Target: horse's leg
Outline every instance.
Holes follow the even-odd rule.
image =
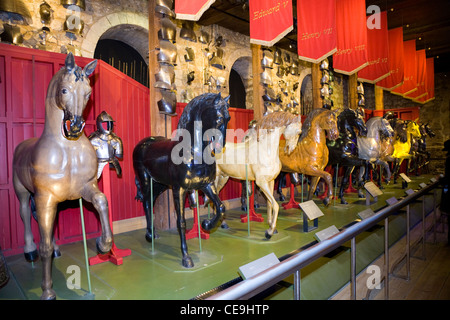
[[[222,202],[218,196],[218,194],[212,184],[208,184],[207,186],[201,189],[208,198],[213,202],[216,212],[215,216],[210,219],[206,219],[202,221],[202,227],[207,231],[208,231],[215,227],[219,221],[223,218],[225,210],[225,206]]]
[[[391,177],[391,172],[389,166],[387,162],[380,159],[377,159],[375,163],[383,167],[385,171],[387,176],[386,175],[386,180],[387,184],[389,184]],[[382,174],[380,172],[380,177],[379,182],[381,187],[381,178]]]
[[[97,250],[101,253],[105,253],[109,252],[112,246],[113,237],[109,220],[109,212],[108,201],[106,197],[98,188],[97,183],[91,182],[86,185],[81,194],[82,198],[87,201],[92,203],[97,212],[98,212],[102,228],[102,235],[98,238],[96,242],[97,246]]]
[[[279,206],[276,200],[273,196],[274,184],[274,180],[269,181],[259,180],[255,180],[260,189],[265,195],[267,199],[267,212],[269,227],[269,229],[265,231],[265,238],[270,239],[273,235],[273,234],[277,232],[276,229],[277,219],[279,210]]]
[[[177,215],[177,228],[179,233],[181,245],[182,259],[182,266],[186,268],[193,268],[194,264],[191,257],[189,256],[188,251],[185,234],[186,232],[186,225],[184,209],[185,198],[187,190],[179,187],[172,187],[173,195],[176,213]]]
[[[25,239],[24,253],[26,260],[30,262],[38,260],[38,253],[31,228],[31,213],[29,204],[30,198],[30,194],[26,188],[22,185],[16,177],[14,177],[14,189],[20,204],[20,215],[24,225],[24,241]]]
[[[319,178],[323,178],[328,186],[327,196],[323,199],[324,206],[328,206],[332,197],[333,189],[332,181],[333,179],[330,173],[315,168],[311,168],[311,174],[312,176],[313,174],[317,181],[315,182],[316,186],[319,179]],[[310,185],[313,186],[313,185],[314,184]]]
[[[280,173],[277,179],[278,179],[278,181],[277,192],[279,196],[279,200],[281,201],[285,201],[285,198],[282,192],[282,185],[285,184],[286,184],[286,173],[284,172],[280,172]]]
[[[344,189],[354,168],[353,166],[347,166],[345,171],[344,176],[342,180],[339,193],[339,197],[341,200],[341,204],[348,204],[348,203],[344,198]]]
[[[361,198],[365,198],[365,194],[363,192],[364,183],[365,179],[364,180],[365,172],[365,165],[361,165],[359,169],[359,173],[357,181],[358,181],[358,197]]]
[[[42,263],[42,278],[41,287],[43,292],[41,296],[41,300],[52,300],[56,299],[56,294],[52,288],[52,260],[54,247],[53,246],[53,230],[57,209],[57,202],[50,196],[41,195],[35,197],[36,209],[41,240],[40,241],[40,256]]]
[[[308,194],[308,200],[310,200],[312,199],[318,184],[320,177],[316,176],[312,176],[311,179],[310,186]],[[304,174],[308,174],[310,173],[306,173]]]
[[[159,237],[153,228],[153,224],[151,212],[151,204],[154,204],[158,196],[168,189],[168,186],[153,181],[153,198],[151,198],[151,192],[150,185],[147,185],[144,189],[144,194],[143,205],[146,218],[147,225],[145,237],[148,242],[152,242],[152,239],[157,239]]]

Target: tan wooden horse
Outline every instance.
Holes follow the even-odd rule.
[[[270,239],[275,232],[279,206],[273,195],[275,178],[279,175],[281,168],[278,149],[281,135],[285,136],[285,147],[283,153],[289,154],[293,151],[297,144],[298,138],[301,132],[301,118],[290,113],[286,112],[274,112],[263,117],[256,125],[256,130],[250,130],[248,137],[244,142],[238,143],[233,143],[227,142],[225,151],[220,155],[216,157],[217,168],[215,185],[218,193],[221,190],[230,177],[242,180],[254,181],[261,191],[265,196],[267,200],[267,215],[269,228],[265,233],[266,238]]]
[[[64,67],[59,70],[52,78],[48,87],[45,105],[45,127],[41,136],[22,141],[15,149],[13,163],[13,182],[15,191],[20,203],[20,213],[25,227],[25,243],[24,252],[28,260],[35,260],[38,256],[31,229],[31,218],[29,204],[31,196],[36,208],[36,215],[40,233],[40,241],[39,252],[42,262],[43,274],[41,287],[43,291],[40,299],[55,299],[56,295],[52,287],[52,274],[53,232],[58,203],[68,200],[73,200],[81,198],[92,203],[99,214],[102,227],[102,235],[97,240],[97,249],[104,254],[110,250],[112,243],[112,235],[108,215],[108,204],[106,196],[99,190],[97,183],[97,158],[95,150],[88,139],[83,133],[85,122],[82,116],[83,112],[92,92],[88,76],[95,70],[97,60],[92,61],[82,69],[75,64],[74,56],[70,53],[66,58]]]
[[[312,176],[308,199],[311,200],[320,178],[324,179],[328,186],[328,191],[327,196],[323,199],[325,205],[328,206],[333,190],[331,174],[323,170],[328,162],[329,151],[326,142],[327,137],[326,133],[327,131],[329,140],[336,140],[339,135],[337,124],[337,116],[335,112],[327,109],[315,109],[308,114],[303,124],[302,134],[299,139],[297,146],[291,154],[284,153],[285,144],[284,140],[280,142],[279,150],[280,158],[282,165],[282,171],[289,173],[299,173]]]

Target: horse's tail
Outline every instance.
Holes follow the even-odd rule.
[[[136,200],[143,202],[144,201],[142,192],[141,187],[139,181],[137,177],[135,177],[135,184],[137,188],[137,193],[135,199]]]

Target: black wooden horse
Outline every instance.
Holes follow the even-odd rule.
[[[328,165],[334,166],[338,165],[345,168],[344,176],[340,187],[339,196],[342,204],[348,204],[344,198],[344,187],[348,182],[349,177],[356,166],[360,167],[366,164],[366,160],[360,159],[358,155],[357,138],[358,135],[363,136],[367,136],[367,129],[362,114],[352,109],[346,109],[340,113],[337,119],[339,135],[338,139],[334,141],[327,140],[327,145],[329,152],[329,158]],[[363,172],[360,172],[360,176],[358,178],[358,189],[362,189],[363,179]]]
[[[224,99],[218,94],[206,93],[191,100],[185,108],[179,120],[176,136],[171,140],[164,137],[156,136],[148,137],[140,141],[136,146],[133,152],[133,164],[136,178],[137,194],[137,199],[142,201],[147,221],[146,240],[151,241],[153,232],[150,209],[150,201],[154,202],[156,198],[168,188],[172,188],[175,207],[177,215],[177,227],[181,238],[182,265],[187,268],[194,267],[193,261],[188,253],[185,235],[186,226],[184,208],[186,193],[193,190],[201,190],[213,202],[217,214],[209,220],[203,220],[202,225],[205,230],[211,230],[220,221],[223,216],[225,209],[214,188],[214,183],[216,176],[216,167],[214,153],[221,152],[226,140],[226,129],[230,116],[228,110],[228,97]],[[153,179],[153,200],[151,196],[151,179]]]

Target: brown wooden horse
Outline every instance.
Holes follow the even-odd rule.
[[[333,190],[331,174],[323,170],[328,162],[329,151],[326,144],[327,134],[329,140],[336,140],[339,135],[337,124],[337,117],[335,113],[327,109],[315,109],[308,114],[303,124],[302,133],[299,139],[297,146],[291,154],[284,153],[285,143],[284,139],[280,142],[279,151],[280,158],[282,165],[282,171],[290,173],[299,173],[312,176],[308,199],[311,200],[320,178],[324,179],[328,186],[328,191],[327,196],[323,199],[325,205],[328,206]]]
[[[13,163],[13,182],[16,194],[20,202],[20,212],[25,228],[25,245],[24,250],[27,260],[33,261],[38,257],[30,225],[31,219],[29,204],[31,196],[34,201],[41,239],[39,248],[43,271],[41,299],[55,299],[56,295],[52,287],[52,274],[53,232],[58,203],[68,200],[73,200],[81,198],[93,204],[100,216],[102,228],[102,236],[97,239],[97,247],[99,251],[104,253],[110,250],[112,243],[112,235],[108,215],[108,204],[106,196],[99,190],[97,183],[97,158],[95,150],[88,139],[83,133],[85,122],[82,116],[83,111],[90,97],[91,91],[89,76],[95,69],[98,60],[91,61],[83,70],[77,65],[71,52],[66,58],[64,67],[55,74],[49,84],[45,104],[45,126],[42,135],[38,138],[31,138],[20,143],[15,149]]]

